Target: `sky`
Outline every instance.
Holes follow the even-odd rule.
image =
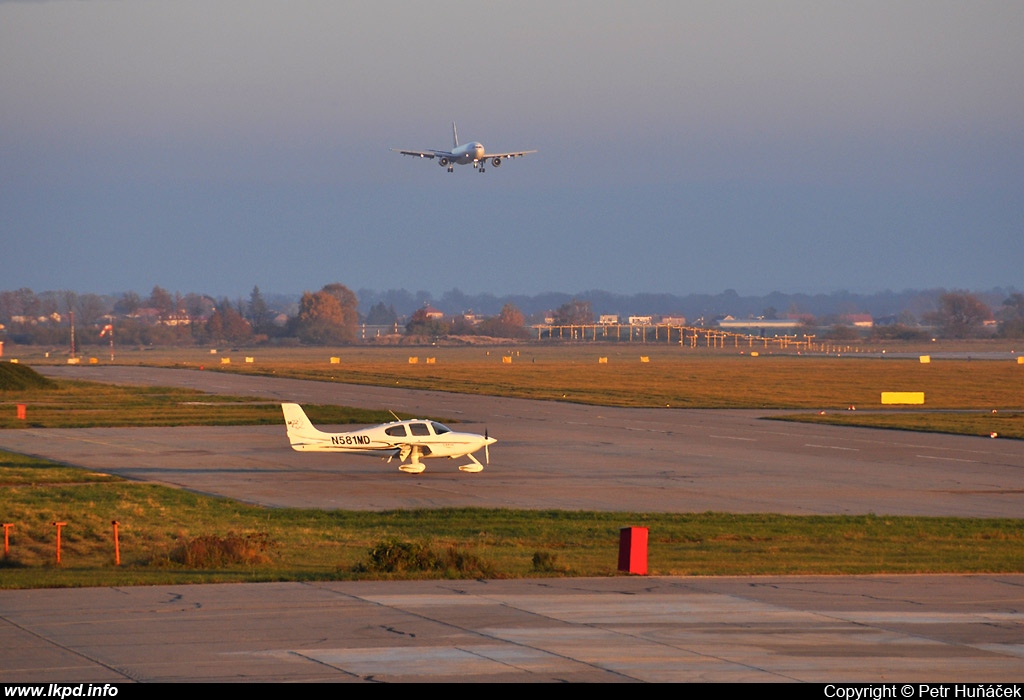
[[[617,293],[808,292],[1024,287],[1024,3],[1014,0],[803,1],[541,1],[132,0],[0,0],[0,288],[111,293],[164,289],[238,297],[258,286],[266,293],[298,293],[338,281],[354,289],[514,294],[602,289]],[[449,174],[434,161],[401,156],[388,149],[448,149],[454,120],[462,141],[481,140],[489,151],[539,150],[478,174],[466,165]]]

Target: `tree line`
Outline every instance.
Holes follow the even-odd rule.
[[[362,342],[366,325],[375,330],[366,340],[402,335],[416,339],[474,335],[502,338],[527,338],[529,324],[583,325],[596,323],[593,300],[571,296],[552,310],[527,316],[516,303],[506,300],[496,314],[484,317],[468,312],[441,314],[424,302],[407,316],[400,315],[392,304],[380,298],[362,315],[357,294],[341,283],[331,283],[314,292],[305,291],[297,301],[291,296],[268,304],[257,285],[247,299],[230,300],[197,293],[180,294],[155,286],[146,298],[132,291],[117,295],[79,294],[69,290],[35,293],[26,288],[0,292],[0,340],[54,346],[66,344],[73,316],[79,345],[106,343],[110,330],[122,344],[157,345],[293,343],[335,345]],[[930,306],[915,313],[908,309],[878,320],[869,334],[876,339],[966,338],[996,336],[1011,338],[1024,338],[1024,294],[1010,291],[995,310],[977,294],[958,290],[937,292]],[[747,318],[805,318],[806,327],[819,329],[820,337],[849,340],[863,333],[843,320],[848,314],[838,312],[816,317],[807,314],[795,300],[784,313],[769,305]],[[718,315],[693,317],[689,325],[712,327]],[[466,302],[470,299],[453,289],[448,303]],[[856,304],[840,304],[840,311],[856,311]],[[727,291],[720,296],[742,304]]]

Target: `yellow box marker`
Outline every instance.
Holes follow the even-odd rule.
[[[330,357],[330,364],[340,364],[341,358],[339,357],[332,357],[334,356]]]
[[[1017,364],[1024,364],[1024,356],[1018,356],[1017,359]]]
[[[608,358],[606,357],[599,357],[598,359],[598,363],[601,364],[607,364],[608,362]]]
[[[510,356],[504,356],[503,355],[502,360],[504,364],[511,364],[512,362],[512,357]]]
[[[931,359],[929,355],[922,355],[918,358],[921,364],[926,364],[930,363]]]
[[[752,357],[757,357],[759,356],[759,352],[755,351],[753,351],[748,354]]]
[[[99,362],[97,358],[93,357],[89,358],[89,364],[91,365],[95,365]]]
[[[643,363],[650,363],[649,356],[641,356],[640,358],[640,362]]]
[[[881,392],[881,404],[925,404],[925,399],[924,392]]]
[[[426,360],[426,364],[435,364],[436,362],[436,358],[434,357],[427,357]]]
[[[230,364],[231,361],[229,357],[224,357],[220,359],[221,364]]]
[[[418,357],[409,357],[408,359],[408,363],[411,364],[416,364],[420,361]]]
[[[245,362],[248,363],[254,363],[254,357],[247,356],[246,358],[245,356]]]

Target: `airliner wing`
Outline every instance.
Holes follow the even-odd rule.
[[[445,157],[451,159],[454,155],[450,152],[435,150],[422,151],[414,150],[407,150],[392,148],[391,150],[399,153],[403,155],[414,156],[431,159]]]
[[[501,159],[514,158],[537,152],[537,150],[528,150],[524,151],[503,153],[486,153],[481,160],[485,160],[497,158]]]

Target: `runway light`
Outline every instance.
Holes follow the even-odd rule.
[[[990,438],[996,438],[998,437],[998,433],[996,432],[991,432],[989,435]]]

